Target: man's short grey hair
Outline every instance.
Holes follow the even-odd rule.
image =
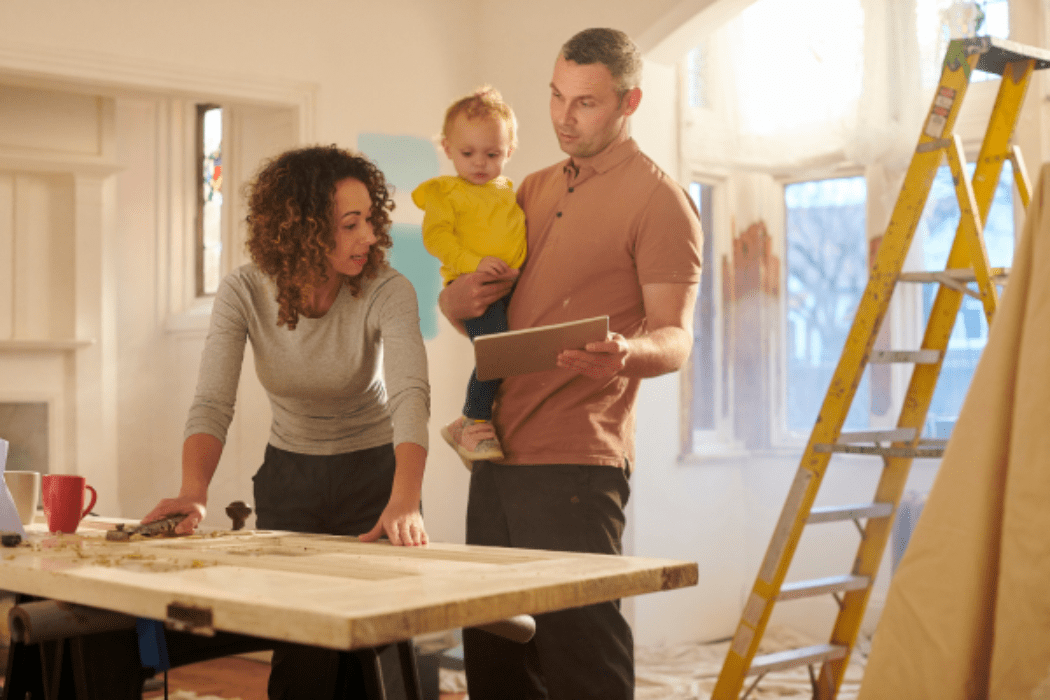
[[[592,28],[581,31],[568,40],[561,49],[561,56],[566,60],[582,65],[601,63],[608,68],[621,96],[632,89],[640,86],[642,67],[642,56],[634,42],[622,31],[606,28]]]

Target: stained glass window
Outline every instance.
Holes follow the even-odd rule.
[[[214,105],[198,105],[197,112],[198,119],[197,128],[198,163],[200,163],[200,186],[198,190],[198,201],[197,292],[198,296],[214,294],[217,290],[221,276],[223,179],[222,150],[222,108]]]

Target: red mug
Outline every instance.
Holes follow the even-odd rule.
[[[93,487],[86,484],[86,480],[83,476],[71,475],[45,474],[42,478],[42,497],[44,510],[50,532],[75,533],[81,520],[96,505],[97,493]],[[90,492],[90,502],[84,507],[85,490]]]

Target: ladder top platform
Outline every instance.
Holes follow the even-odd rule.
[[[1007,63],[1028,59],[1035,59],[1035,70],[1050,68],[1050,50],[1043,49],[995,37],[976,37],[960,40],[965,46],[968,54],[976,52],[981,54],[975,69],[986,72],[1001,75]]]

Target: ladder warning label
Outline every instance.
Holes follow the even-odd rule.
[[[749,648],[754,637],[754,630],[742,623],[738,627],[731,648],[733,652],[742,657],[746,656]]]
[[[766,599],[754,592],[752,592],[742,614],[742,618],[749,626],[757,628],[759,621],[767,603]]]
[[[949,113],[955,101],[956,93],[954,89],[942,86],[938,90],[924,129],[924,134],[932,138],[938,139],[942,137]]]

